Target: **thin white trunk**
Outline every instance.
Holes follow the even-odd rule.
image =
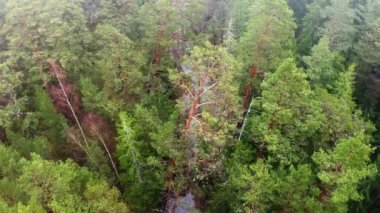
[[[113,160],[110,152],[109,151],[109,150],[106,145],[103,138],[99,133],[96,128],[96,127],[93,126],[93,130],[94,130],[98,137],[105,149],[107,153],[113,168],[115,173],[118,178],[119,178],[119,175],[115,164]]]
[[[241,130],[239,136],[238,141],[240,141],[243,134],[248,121],[249,115],[251,111],[251,109],[254,98],[252,96],[252,98],[249,105],[247,112],[245,116]]]
[[[77,117],[73,108],[69,100],[65,90],[61,81],[57,73],[53,71],[55,74],[61,88],[61,90],[62,90],[66,101],[71,111],[78,126],[80,130],[81,134],[83,138],[87,148],[89,148],[88,142],[83,130],[80,124],[78,117]]]

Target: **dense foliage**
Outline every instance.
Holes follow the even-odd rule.
[[[375,212],[380,211],[380,70],[380,0],[90,0],[0,0],[0,212]]]

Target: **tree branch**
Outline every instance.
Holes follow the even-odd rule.
[[[199,97],[203,96],[206,92],[214,87],[219,83],[217,82],[215,82],[215,83],[205,89],[204,90],[199,96]]]
[[[87,148],[89,148],[88,142],[83,130],[80,124],[78,117],[77,117],[69,99],[58,74],[57,70],[60,69],[57,64],[55,60],[48,60],[48,65],[49,63],[50,68],[55,75],[59,83],[61,89],[64,95],[66,101],[71,111],[78,126],[80,130],[82,136],[85,142]]]
[[[117,177],[118,179],[119,177],[119,175],[115,164],[113,160],[110,152],[105,143],[103,138],[99,133],[97,130],[97,128],[93,125],[92,127],[95,132],[96,133],[98,137],[105,149],[107,153],[113,168],[115,173]]]

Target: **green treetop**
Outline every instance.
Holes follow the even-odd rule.
[[[254,2],[249,12],[249,17],[245,33],[241,36],[239,43],[239,48],[238,53],[245,66],[250,66],[254,63],[257,68],[263,71],[270,71],[275,69],[283,59],[292,56],[293,52],[294,35],[294,31],[296,27],[293,16],[293,12],[289,8],[285,0],[279,0],[269,1],[259,0]]]
[[[332,89],[336,85],[334,85],[340,74],[344,69],[343,63],[343,59],[338,53],[330,51],[329,42],[328,38],[323,37],[318,44],[313,47],[311,52],[311,56],[306,56],[303,58],[305,63],[307,67],[306,71],[310,79],[310,83],[314,86],[318,85],[328,89]]]
[[[238,92],[238,84],[235,80],[239,70],[240,66],[223,47],[214,46],[207,42],[204,47],[195,47],[189,56],[185,57],[183,65],[183,71],[180,73],[173,71],[172,80],[184,91],[183,96],[179,99],[178,106],[184,117],[181,143],[186,143],[190,151],[188,161],[196,168],[191,168],[195,174],[195,180],[199,179],[201,180],[210,175],[221,170],[223,149],[232,141],[233,131],[236,125],[237,120],[240,116],[240,110]]]
[[[312,136],[320,126],[320,110],[319,103],[313,98],[314,94],[310,87],[305,74],[301,69],[297,68],[293,59],[286,59],[273,74],[267,74],[261,86],[262,90],[262,97],[258,99],[254,107],[260,114],[252,116],[252,135],[253,139],[261,149],[263,155],[267,149],[270,160],[279,160],[283,163],[288,164],[292,162],[297,162],[308,155],[305,151],[310,144],[308,138]]]
[[[0,180],[0,208],[4,208],[8,211],[29,212],[44,212],[48,211],[59,212],[128,212],[126,205],[120,201],[120,192],[115,188],[111,187],[101,178],[84,168],[80,167],[71,161],[61,162],[53,162],[41,159],[38,155],[32,153],[32,160],[26,160],[17,155],[19,154],[1,144],[0,149],[1,156],[4,157],[0,170],[1,175]]]
[[[356,33],[356,29],[354,25],[354,21],[356,17],[355,10],[351,6],[351,0],[332,0],[330,5],[325,8],[323,12],[323,16],[327,18],[328,20],[323,29],[323,34],[327,36],[329,40],[330,48],[335,51],[341,51],[346,52],[352,48]]]
[[[368,63],[373,64],[379,64],[380,58],[380,5],[379,1],[373,0],[367,2],[364,19],[364,24],[357,47],[357,50],[362,60]]]

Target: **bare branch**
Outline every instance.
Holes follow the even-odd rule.
[[[191,118],[194,120],[198,123],[199,123],[200,126],[201,124],[201,123],[197,118],[193,117]]]
[[[186,85],[181,85],[181,87],[185,88],[187,92],[192,96],[190,97],[194,97],[194,95]]]
[[[200,108],[202,106],[210,104],[216,104],[216,102],[204,102],[206,103],[198,104],[196,107],[196,109]]]
[[[99,133],[97,130],[98,129],[94,126],[92,126],[93,130],[94,130],[98,137],[105,149],[107,153],[109,158],[114,170],[117,177],[119,178],[119,175],[115,164],[113,160],[110,152],[105,143],[103,138]]]
[[[219,83],[217,82],[215,82],[215,83],[205,89],[199,96],[199,97],[203,96],[206,92],[214,87]]]
[[[74,135],[70,134],[69,135],[75,144],[76,144],[85,152],[88,157],[89,161],[99,169],[100,172],[101,170],[101,169],[99,165],[94,161],[93,161],[91,156],[88,151]]]
[[[191,116],[194,118],[195,116],[195,118],[201,115],[201,113],[198,113],[198,114]]]
[[[58,74],[59,73],[53,70],[60,69],[60,68],[56,63],[54,60],[49,60],[48,63],[50,65],[50,69],[52,69],[52,71],[55,75],[59,83],[61,89],[64,95],[66,101],[69,107],[80,130],[82,136],[87,147],[88,149],[89,147],[88,142],[83,130],[80,124],[78,117],[77,117],[69,99],[65,90]]]

